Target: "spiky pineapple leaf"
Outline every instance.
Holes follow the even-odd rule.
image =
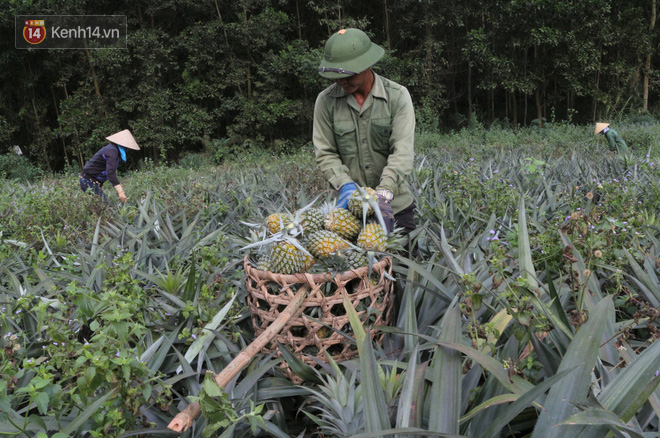
[[[415,398],[415,372],[417,368],[417,358],[419,350],[418,344],[415,344],[409,356],[408,368],[405,374],[403,385],[399,397],[399,401],[397,407],[396,427],[406,428],[410,426],[410,416],[412,411]]]
[[[558,425],[576,412],[575,404],[585,400],[592,381],[592,369],[596,363],[600,346],[600,342],[610,314],[614,312],[614,308],[611,296],[604,298],[590,313],[588,321],[580,327],[572,341],[560,365],[558,372],[578,366],[578,371],[571,374],[552,387],[547,397],[542,411],[533,432],[532,438],[554,438],[564,437],[570,434],[570,428]]]
[[[623,251],[635,274],[635,276],[627,276],[630,278],[639,286],[642,293],[654,308],[660,307],[660,284],[655,276],[653,267],[648,262],[648,258],[645,258],[645,265],[648,270],[644,270],[637,262],[630,252],[624,248]]]
[[[624,424],[630,421],[633,417],[646,403],[653,394],[660,384],[660,375],[655,375],[658,373],[660,357],[660,343],[654,342],[638,356],[633,359],[609,384],[605,386],[597,398],[599,405],[605,410],[618,418],[620,423]],[[603,427],[592,427],[587,428],[580,433],[580,438],[598,438],[606,435],[605,425],[610,423],[602,423]],[[569,424],[582,424],[580,423],[565,423]],[[591,426],[597,425],[597,423],[592,423]]]
[[[639,429],[628,425],[624,422],[614,413],[605,409],[601,409],[591,408],[578,413],[558,424],[566,426],[601,426],[594,428],[586,428],[586,432],[598,428],[598,437],[606,437],[608,430],[615,431],[622,431],[626,433],[629,438],[648,438],[648,435],[640,433]],[[578,428],[567,428],[568,432],[573,431],[577,432]],[[580,438],[586,437],[583,432],[580,432]]]
[[[430,395],[431,401],[431,412],[436,413],[429,418],[429,431],[457,434],[459,422],[461,402],[462,363],[460,354],[456,351],[439,345],[435,351],[429,371],[433,381]],[[439,341],[454,343],[459,343],[462,336],[460,314],[456,298],[447,310],[441,322]]]
[[[349,317],[349,321],[355,337],[356,344],[358,348],[358,352],[361,356],[362,350],[366,336],[366,333],[358,315],[348,297],[345,291],[342,291],[343,297],[343,305]]]
[[[525,278],[532,289],[538,289],[538,284],[536,280],[536,272],[532,260],[531,251],[528,228],[527,227],[527,219],[525,205],[525,195],[521,193],[519,203],[518,230],[519,265],[522,276]]]
[[[385,401],[385,395],[381,385],[379,375],[383,372],[381,366],[377,361],[375,355],[371,342],[371,338],[367,336],[363,340],[363,345],[360,354],[360,378],[364,408],[365,423],[367,432],[381,432],[390,428],[389,418]],[[379,436],[388,436],[384,434]]]
[[[301,360],[295,355],[284,345],[277,341],[278,348],[284,359],[293,373],[299,377],[305,382],[318,384],[322,384],[322,382],[314,369]]]
[[[499,403],[501,398],[506,398],[506,401],[514,401],[509,407],[498,415],[495,421],[491,423],[487,429],[478,438],[496,438],[500,436],[503,428],[527,407],[531,405],[535,400],[541,396],[557,382],[576,369],[577,367],[564,370],[543,381],[522,395],[512,394],[497,397],[486,402],[479,406],[475,407],[474,412],[470,412],[470,416],[475,414],[481,410],[492,406],[492,403]]]

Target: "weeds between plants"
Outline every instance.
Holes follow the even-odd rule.
[[[298,386],[283,378],[271,356],[261,355],[220,395],[203,380],[207,370],[218,373],[254,335],[248,321],[241,249],[254,239],[243,222],[261,222],[275,207],[300,208],[318,195],[330,199],[333,194],[314,165],[310,150],[287,156],[236,157],[216,167],[147,169],[122,176],[130,200],[110,213],[94,198],[81,193],[73,176],[56,177],[29,184],[3,180],[0,195],[0,271],[1,326],[0,431],[28,436],[83,436],[162,435],[170,419],[190,402],[189,395],[205,400],[205,418],[198,419],[189,436],[203,436],[204,428],[231,436],[298,436],[311,432],[334,436],[452,435],[476,437],[603,437],[611,430],[635,436],[658,433],[660,334],[657,323],[660,304],[660,173],[656,167],[658,125],[618,125],[633,153],[627,157],[607,155],[605,144],[586,127],[552,125],[540,131],[473,128],[452,134],[419,136],[414,171],[410,179],[417,206],[418,228],[414,236],[424,257],[417,261],[394,255],[400,292],[397,323],[388,328],[384,346],[361,342],[359,326],[350,328],[361,355],[345,363],[324,365],[317,375],[287,356],[304,381]]]

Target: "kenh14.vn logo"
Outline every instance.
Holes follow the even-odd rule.
[[[38,44],[42,42],[46,37],[46,33],[45,20],[25,20],[25,24],[23,30],[23,36],[26,41],[30,44]]]

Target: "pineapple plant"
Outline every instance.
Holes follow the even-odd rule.
[[[379,223],[374,222],[366,224],[357,237],[357,246],[363,249],[379,251],[385,251],[387,244],[387,237],[385,231]]]
[[[351,240],[355,239],[360,231],[361,227],[361,224],[357,217],[347,210],[342,208],[336,208],[332,210],[325,216],[324,225],[326,229],[335,233],[344,239]]]

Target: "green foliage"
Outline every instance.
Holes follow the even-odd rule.
[[[43,173],[39,168],[35,166],[25,157],[11,152],[11,153],[0,155],[0,178],[5,179],[13,179],[25,182],[32,182],[42,177]]]
[[[191,398],[200,404],[203,413],[209,424],[203,430],[203,437],[211,437],[220,429],[226,429],[233,430],[238,422],[246,422],[249,424],[251,433],[255,436],[261,429],[266,430],[265,423],[261,415],[264,405],[255,406],[253,400],[249,400],[250,408],[247,412],[243,411],[239,416],[227,393],[224,393],[215,382],[213,374],[207,371],[202,386],[202,391],[197,397]]]
[[[45,179],[33,185],[29,183],[25,185],[15,182],[6,183],[0,197],[1,227],[5,238],[11,238],[19,241],[36,243],[40,249],[43,245],[42,233],[46,236],[59,236],[70,244],[75,243],[77,239],[89,240],[96,222],[96,217],[111,218],[111,213],[98,197],[81,192],[77,175],[58,180]],[[70,207],[76,204],[76,208]]]
[[[15,300],[10,308],[3,308],[2,321],[4,327],[10,322],[5,316],[11,313],[11,325],[20,332],[20,338],[10,332],[3,341],[2,362],[8,365],[2,369],[3,377],[17,389],[4,394],[5,408],[1,416],[13,426],[13,432],[31,430],[39,424],[45,432],[57,425],[71,433],[84,426],[92,436],[117,436],[123,431],[131,430],[137,424],[139,409],[153,396],[152,402],[166,402],[168,389],[162,386],[160,394],[152,394],[151,381],[156,377],[138,358],[135,345],[140,344],[145,328],[142,310],[145,298],[144,291],[128,274],[133,260],[129,253],[115,259],[102,290],[97,293],[73,283],[68,284],[63,294],[54,298],[26,294]],[[93,406],[100,399],[104,399],[90,415],[79,415],[81,407]],[[46,257],[41,257],[41,264],[47,264]],[[58,420],[54,424],[49,418]],[[98,398],[104,392],[107,396]]]
[[[334,197],[315,165],[312,147],[278,155],[256,144],[247,154],[236,148],[217,165],[167,167],[144,159],[141,170],[121,175],[129,202],[107,208],[80,191],[76,175],[61,175],[32,184],[0,180],[0,328],[0,433],[34,437],[61,434],[117,437],[165,428],[173,416],[192,400],[201,402],[203,416],[190,436],[299,436],[304,432],[341,436],[380,435],[512,437],[521,435],[603,437],[611,427],[632,435],[653,434],[657,428],[658,346],[660,190],[656,148],[633,147],[629,157],[607,154],[590,127],[555,122],[540,130],[485,128],[478,123],[449,134],[425,133],[418,136],[415,169],[409,180],[415,196],[418,229],[411,235],[422,255],[415,260],[393,253],[400,302],[382,345],[371,345],[362,326],[342,329],[358,344],[359,358],[326,367],[300,387],[281,377],[278,358],[260,353],[227,388],[218,388],[212,378],[255,337],[246,298],[242,248],[251,241],[247,225],[280,207],[300,208],[317,196]],[[618,130],[626,137],[639,128],[656,134],[658,125],[621,124]]]
[[[128,17],[126,48],[103,50],[13,50],[0,56],[0,108],[0,145],[21,145],[32,163],[51,172],[83,165],[112,132],[130,127],[142,148],[134,157],[176,163],[187,153],[198,150],[205,137],[219,139],[241,137],[242,142],[271,150],[296,149],[310,141],[314,101],[318,93],[329,84],[315,72],[328,36],[339,29],[352,26],[364,29],[387,53],[374,69],[409,88],[415,105],[419,129],[427,133],[475,125],[528,126],[541,132],[539,121],[593,124],[595,118],[642,124],[651,122],[657,114],[654,46],[660,26],[650,29],[651,4],[638,0],[614,7],[609,0],[534,2],[469,2],[456,5],[410,0],[377,4],[318,1],[231,0],[146,3],[136,8],[124,1],[101,0],[93,4],[36,0],[28,3],[12,1],[0,13],[0,27],[7,36],[14,32],[14,17],[23,14],[49,14],[56,8],[60,14],[87,15],[117,9]],[[629,137],[633,148],[648,148],[655,138],[636,132]],[[643,106],[644,75],[648,75],[650,90],[647,108]],[[137,159],[128,165],[137,169]]]

